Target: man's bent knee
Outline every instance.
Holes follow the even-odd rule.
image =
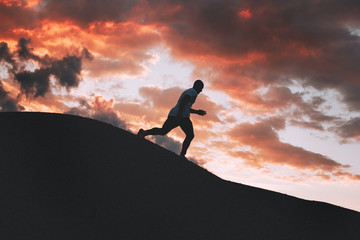
[[[165,135],[170,131],[167,130],[162,128],[160,131],[160,135],[164,136]]]
[[[194,138],[194,134],[192,132],[191,134],[187,134],[186,137],[187,138],[192,140]]]

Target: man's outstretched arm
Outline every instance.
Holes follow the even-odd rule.
[[[206,115],[206,111],[202,110],[201,109],[197,110],[190,108],[190,113],[194,113],[202,116]]]
[[[185,95],[181,101],[179,105],[179,108],[178,117],[180,117],[182,113],[186,103],[189,101],[191,101],[191,97],[189,95]],[[206,111],[202,110],[197,110],[190,108],[190,113],[194,113],[202,116],[206,115]]]

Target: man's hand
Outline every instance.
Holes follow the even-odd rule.
[[[206,115],[206,111],[202,110],[197,110],[197,114],[203,116],[205,116]]]

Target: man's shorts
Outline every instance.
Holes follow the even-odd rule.
[[[162,128],[167,132],[168,132],[177,127],[180,126],[183,131],[186,135],[192,135],[194,134],[193,130],[193,126],[191,121],[190,118],[179,118],[172,116],[168,116],[168,117],[164,124]]]

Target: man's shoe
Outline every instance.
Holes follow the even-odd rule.
[[[137,136],[144,138],[145,135],[145,131],[142,129],[140,129],[137,134]]]

